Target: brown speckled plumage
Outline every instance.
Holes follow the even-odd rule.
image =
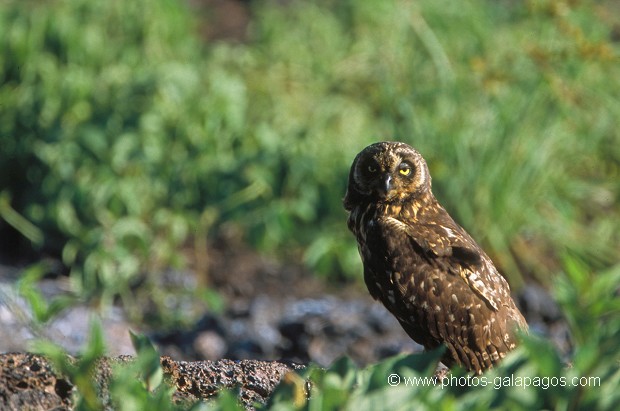
[[[498,272],[490,259],[469,235],[454,221],[437,201],[431,191],[431,178],[426,163],[420,154],[407,144],[395,142],[382,142],[371,145],[359,153],[352,164],[344,206],[349,212],[348,227],[356,236],[364,268],[364,278],[371,295],[382,302],[397,319],[412,339],[430,350],[444,344],[448,347],[442,361],[449,366],[460,365],[479,374],[499,361],[516,346],[515,328],[527,329],[527,324],[511,297],[508,283]]]

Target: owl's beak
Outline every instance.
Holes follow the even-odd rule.
[[[388,174],[387,173],[381,181],[382,182],[376,185],[378,185],[377,190],[379,195],[383,198],[388,198],[389,194],[393,187],[392,184],[392,179],[391,175]]]
[[[392,188],[392,181],[391,183],[392,178],[390,174],[386,175],[384,182],[384,189],[386,194],[389,193]]]

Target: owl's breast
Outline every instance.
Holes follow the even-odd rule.
[[[383,213],[369,209],[362,213],[357,221],[357,238],[359,251],[364,265],[366,283],[369,289],[375,288],[380,291],[381,299],[392,299],[398,297],[408,299],[411,295],[416,282],[421,281],[423,276],[431,270],[433,270],[423,252],[409,237],[405,230],[401,229],[396,225],[386,223],[386,219]]]

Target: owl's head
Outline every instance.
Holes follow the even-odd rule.
[[[357,205],[363,202],[393,204],[402,203],[428,195],[431,191],[431,179],[426,162],[418,151],[405,143],[397,142],[380,142],[368,146],[358,154],[354,160],[350,171],[347,192],[343,201],[345,209],[350,211]]]

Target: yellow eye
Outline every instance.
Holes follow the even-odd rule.
[[[403,168],[402,167],[399,171],[400,174],[404,176],[408,176],[411,172],[411,168],[407,167]]]

